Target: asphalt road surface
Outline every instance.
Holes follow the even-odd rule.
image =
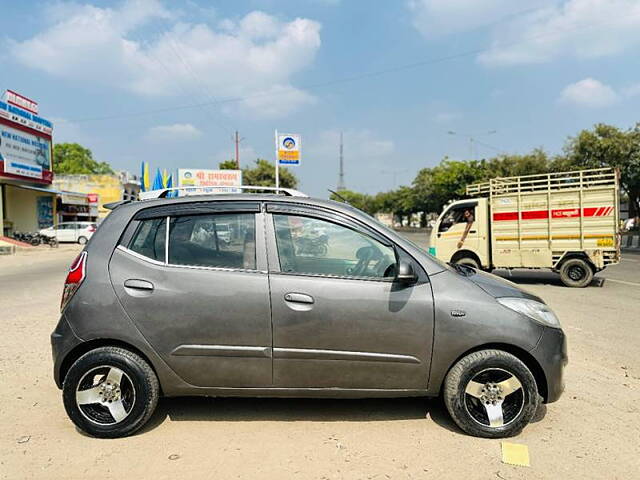
[[[49,335],[56,323],[65,270],[79,250],[73,246],[56,250],[0,258],[0,296],[2,331],[0,338],[0,479],[143,478],[252,478],[378,478],[526,479],[639,478],[640,461],[640,255],[626,254],[621,264],[598,275],[605,283],[583,289],[562,288],[556,275],[544,273],[514,273],[511,279],[544,298],[559,315],[568,337],[570,359],[566,375],[567,390],[559,402],[540,409],[534,422],[512,441],[528,446],[532,464],[529,468],[501,464],[501,441],[468,437],[454,426],[440,400],[410,399],[342,400],[164,398],[149,425],[134,437],[112,440],[92,439],[78,432],[67,418],[62,405],[61,394],[52,380]]]

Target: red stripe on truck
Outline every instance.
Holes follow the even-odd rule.
[[[588,207],[583,209],[583,217],[603,216],[607,216],[611,214],[613,210],[613,207]],[[569,218],[580,217],[580,208],[571,208],[569,209],[557,209],[551,210],[551,214],[552,218]],[[521,212],[521,219],[525,220],[544,219],[548,218],[548,210],[533,210],[531,211],[525,211]],[[518,211],[512,212],[497,212],[493,214],[493,221],[511,221],[518,220]]]

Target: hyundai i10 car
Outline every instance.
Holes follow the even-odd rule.
[[[54,377],[70,419],[80,430],[97,437],[120,437],[137,432],[152,415],[160,396],[218,396],[327,397],[336,398],[441,396],[456,425],[471,435],[494,438],[515,435],[528,424],[541,402],[554,403],[563,392],[563,369],[567,361],[565,336],[555,315],[543,300],[500,278],[467,266],[444,264],[361,211],[339,202],[309,198],[294,191],[282,190],[286,194],[254,193],[199,195],[143,200],[117,205],[72,264],[64,286],[60,319],[52,335]],[[312,232],[322,232],[324,248],[309,249]]]

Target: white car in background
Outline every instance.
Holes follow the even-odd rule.
[[[96,223],[79,221],[81,222],[62,222],[55,226],[54,226],[40,230],[39,233],[50,237],[56,237],[59,242],[69,242],[78,243],[82,245],[86,244],[90,239],[97,228]]]

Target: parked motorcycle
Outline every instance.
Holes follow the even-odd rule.
[[[329,238],[327,234],[323,234],[313,238],[305,237],[301,237],[297,239],[298,254],[304,255],[319,256],[326,256],[328,252],[328,244]]]

